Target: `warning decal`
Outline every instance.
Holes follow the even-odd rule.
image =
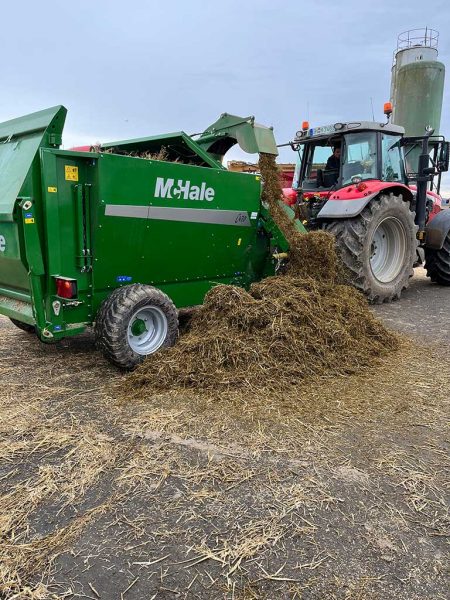
[[[65,165],[65,179],[69,181],[78,181],[79,177],[78,176],[78,168],[77,166]]]

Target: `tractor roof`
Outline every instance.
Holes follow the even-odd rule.
[[[296,143],[313,139],[327,139],[335,135],[339,135],[345,133],[349,133],[367,131],[381,131],[389,134],[404,135],[405,131],[403,127],[389,123],[381,123],[369,121],[355,121],[346,123],[338,122],[334,124],[309,128],[297,132],[295,139]]]

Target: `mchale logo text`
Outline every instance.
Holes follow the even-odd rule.
[[[214,201],[215,191],[204,182],[200,186],[192,185],[190,181],[178,180],[175,186],[175,179],[158,177],[156,180],[155,191],[155,197],[160,198],[192,200],[205,200],[209,202]]]

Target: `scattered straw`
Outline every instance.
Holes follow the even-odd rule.
[[[170,589],[172,595],[228,599],[293,597],[367,599],[385,597],[383,586],[388,585],[398,600],[410,600],[420,590],[428,597],[445,598],[444,560],[440,554],[447,531],[445,501],[445,419],[449,377],[439,361],[443,350],[402,346],[394,359],[385,355],[374,367],[354,375],[303,381],[289,390],[249,392],[247,387],[218,395],[185,391],[141,394],[141,402],[116,402],[104,378],[124,379],[98,359],[93,349],[73,338],[65,345],[45,347],[0,319],[2,392],[0,403],[0,599],[42,600],[75,597],[114,597],[115,592],[152,598]],[[31,367],[34,376],[25,388],[22,380]],[[373,574],[384,573],[379,582]]]

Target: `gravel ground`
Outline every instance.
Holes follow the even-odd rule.
[[[450,382],[447,354],[450,344],[449,290],[432,286],[418,269],[410,289],[398,303],[373,308],[389,326],[411,337],[398,354],[390,356],[360,375],[306,384],[283,398],[210,399],[199,396],[154,395],[137,402],[118,397],[114,385],[124,377],[101,359],[89,334],[46,347],[0,317],[0,599],[84,598],[129,600],[186,598],[217,599],[249,599],[442,600],[448,597],[446,542],[448,531],[448,390]]]
[[[375,312],[383,319],[388,326],[413,337],[417,340],[429,341],[446,346],[450,346],[450,289],[445,287],[431,284],[423,268],[417,268],[410,287],[402,297],[401,301],[374,307]]]

